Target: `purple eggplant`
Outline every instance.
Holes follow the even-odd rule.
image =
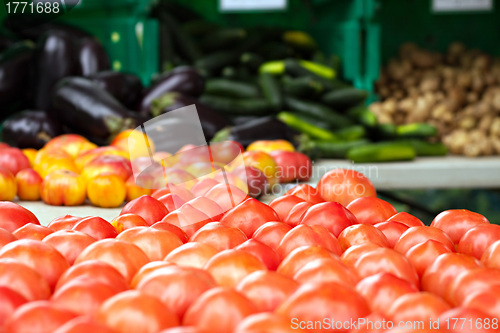
[[[111,71],[102,71],[88,76],[88,78],[105,90],[113,96],[126,107],[131,110],[136,110],[142,96],[143,85],[139,77],[133,74]]]
[[[86,76],[110,69],[110,61],[105,49],[102,45],[97,39],[93,38],[85,38],[80,41],[79,46],[79,57],[80,73],[82,76]]]

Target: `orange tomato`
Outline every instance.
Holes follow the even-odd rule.
[[[85,151],[96,148],[98,147],[82,136],[75,134],[65,134],[54,138],[47,142],[43,148],[47,150],[61,150],[69,154],[72,158],[76,158],[79,154]]]
[[[293,152],[295,151],[293,144],[288,141],[284,140],[259,140],[253,142],[247,147],[246,151],[262,151],[268,153],[278,150]]]
[[[151,195],[152,191],[151,189],[142,188],[136,184],[134,176],[130,176],[125,183],[126,189],[126,199],[127,201],[131,201],[140,197],[144,195]]]
[[[78,172],[77,168],[71,156],[67,153],[61,150],[54,151],[54,150],[51,151],[43,149],[39,150],[35,158],[34,163],[33,169],[39,173],[42,178],[44,178],[53,171],[60,170],[69,170],[76,173]]]
[[[133,158],[144,156],[149,156],[155,153],[155,145],[152,139],[143,133],[133,129],[129,129],[121,132],[115,137],[111,143],[111,145],[124,151],[128,153]]]
[[[277,170],[277,165],[272,156],[265,152],[261,151],[246,151],[243,155],[245,165],[253,166],[262,172],[266,177],[271,188],[275,185],[278,184],[279,180],[276,174]]]
[[[119,176],[112,174],[101,174],[89,180],[87,187],[87,195],[91,203],[96,206],[106,208],[111,208],[120,206],[126,198],[126,187],[124,181]]]
[[[191,267],[200,268],[204,267],[208,260],[218,253],[216,249],[210,245],[198,242],[189,242],[180,246],[171,252],[166,256],[164,260],[171,263],[174,263],[180,266],[187,266]]]
[[[145,219],[140,216],[139,215],[130,213],[131,214],[126,214],[120,215],[115,218],[111,221],[111,225],[115,228],[118,233],[120,233],[125,230],[135,227],[144,226],[149,226],[146,221]]]
[[[35,201],[40,199],[40,190],[43,179],[34,169],[29,168],[19,171],[16,175],[16,180],[18,193],[17,194],[20,200]]]
[[[23,154],[27,157],[29,161],[31,166],[35,165],[34,164],[34,161],[38,151],[36,149],[30,148],[25,148],[27,149],[22,149]]]
[[[10,171],[0,166],[0,201],[11,201],[15,198],[17,191],[16,179],[15,178]]]
[[[59,205],[72,206],[80,205],[85,201],[86,195],[86,182],[83,177],[69,170],[56,170],[47,175],[44,179],[41,186],[41,197],[44,202],[51,205],[61,206]]]

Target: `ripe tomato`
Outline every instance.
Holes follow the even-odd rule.
[[[62,273],[69,268],[69,265],[65,258],[53,247],[40,241],[24,239],[9,243],[0,250],[0,258],[10,258],[18,260],[40,273],[47,281],[51,289],[53,289]]]
[[[455,209],[453,210],[447,210],[442,212],[435,217],[431,224],[432,227],[435,227],[440,229],[447,233],[455,244],[459,244],[458,243],[463,235],[474,226],[482,224],[489,224],[489,222],[483,215],[463,209]]]
[[[192,194],[196,197],[204,196],[210,189],[219,184],[221,184],[219,182],[211,178],[204,178],[196,183],[191,189]]]
[[[135,180],[134,176],[130,176],[125,183],[126,191],[126,201],[131,201],[136,199],[144,195],[150,195],[152,194],[152,190],[147,188],[145,188],[138,186]]]
[[[141,267],[138,271],[134,276],[130,284],[131,289],[136,289],[137,285],[144,279],[150,275],[153,272],[159,269],[175,265],[176,264],[164,261],[152,261]]]
[[[104,239],[91,244],[76,258],[75,265],[88,260],[99,260],[108,263],[119,271],[125,278],[128,284],[130,283],[133,277],[139,269],[149,261],[147,256],[138,246],[126,242],[114,239]]]
[[[296,328],[292,328],[290,321],[290,319],[284,316],[273,313],[265,312],[267,313],[260,313],[249,316],[242,320],[233,332],[236,333],[302,333],[306,331]]]
[[[385,317],[381,313],[377,312],[372,312],[367,316],[363,318],[358,319],[355,326],[350,329],[349,333],[384,333],[389,332],[385,329],[387,329],[387,322]],[[390,330],[391,333],[394,331]]]
[[[297,204],[291,209],[289,213],[283,221],[284,222],[290,226],[294,227],[298,225],[299,225],[302,220],[308,209],[315,205],[311,203],[306,201],[307,202],[301,202]]]
[[[20,200],[31,201],[35,201],[40,200],[40,191],[41,185],[43,181],[42,177],[34,170],[30,168],[28,168],[20,171],[16,174],[17,194]]]
[[[78,169],[75,164],[71,156],[63,151],[40,149],[37,154],[34,161],[33,169],[40,174],[41,177],[44,178],[49,174],[55,171],[62,170],[68,170],[78,174]]]
[[[228,185],[224,184],[218,184],[213,187],[204,194],[204,197],[208,198],[214,201],[222,208],[224,212],[228,211],[236,206],[248,198],[247,194],[239,188],[231,184]]]
[[[450,251],[454,251],[455,247],[450,237],[446,234],[440,229],[433,227],[422,226],[420,227],[412,227],[403,233],[400,238],[394,246],[394,250],[404,254],[412,247],[416,245],[431,239],[439,242],[446,246]]]
[[[426,269],[428,267],[433,263],[438,256],[444,253],[453,253],[447,246],[442,243],[432,239],[430,239],[422,243],[417,244],[410,248],[405,254],[410,263],[414,266],[420,278]]]
[[[136,227],[144,227],[148,226],[147,222],[140,216],[136,214],[128,213],[130,214],[126,214],[120,215],[114,218],[111,222],[111,224],[119,234],[125,230]]]
[[[135,290],[130,290],[118,294],[108,299],[102,304],[97,314],[97,320],[109,327],[118,333],[126,333],[130,332],[143,333],[154,333],[166,328],[177,326],[179,323],[178,319],[173,312],[169,309],[159,300],[155,297],[145,294]]]
[[[107,238],[115,238],[118,234],[115,228],[108,222],[100,217],[96,216],[90,216],[82,219],[73,226],[72,230],[79,231],[87,234],[97,240],[101,240]]]
[[[17,191],[17,186],[15,176],[8,170],[0,166],[0,201],[12,201],[16,197]]]
[[[461,305],[463,306],[480,310],[488,314],[493,317],[500,318],[500,285],[492,285],[489,289],[485,290],[480,290],[473,292],[465,298]]]
[[[440,297],[430,292],[417,292],[413,293],[407,293],[397,298],[394,302],[385,312],[386,316],[394,322],[413,322],[415,326],[417,321],[420,321],[420,327],[413,326],[416,328],[429,328],[429,320],[435,320],[443,313],[451,309],[451,306]]]
[[[450,327],[446,332],[453,333],[467,333],[471,332],[478,333],[493,333],[492,325],[495,319],[486,313],[477,309],[466,307],[456,307],[441,314],[439,318],[439,322],[442,323],[442,327]],[[488,322],[489,324],[489,328],[485,328],[482,324]],[[456,320],[459,318],[463,318],[465,319]]]
[[[128,284],[123,275],[115,268],[106,262],[95,260],[88,260],[71,266],[60,278],[57,283],[55,290],[57,291],[69,283],[76,280],[89,280],[96,282],[110,285],[120,292],[128,289]]]
[[[358,244],[360,245],[354,245],[349,248],[342,254],[340,258],[343,263],[352,268],[354,268],[356,262],[360,256],[364,255],[364,254],[380,248],[380,246],[373,243],[367,242],[369,243]]]
[[[279,244],[286,233],[293,228],[282,222],[267,222],[256,230],[253,235],[252,238],[259,241],[264,244],[268,246],[274,250],[277,250]]]
[[[492,224],[480,224],[473,227],[466,232],[465,233],[460,240],[457,247],[457,252],[468,254],[480,259],[483,254],[488,247],[489,246],[500,239],[500,225]]]
[[[170,212],[171,212],[179,208],[184,204],[187,202],[181,198],[177,195],[175,194],[169,193],[165,195],[158,198],[157,200],[163,203],[168,210]]]
[[[394,221],[389,221],[385,222],[381,222],[373,225],[384,234],[386,238],[388,243],[388,247],[393,248],[395,244],[396,244],[400,237],[409,227],[402,223]]]
[[[4,245],[14,241],[18,239],[13,235],[13,234],[6,230],[7,229],[0,228],[0,248],[4,246]]]
[[[405,256],[392,249],[386,248],[379,248],[364,254],[359,257],[354,266],[360,277],[363,278],[379,273],[384,272],[391,273],[400,278],[416,286],[419,286],[419,279],[418,275]]]
[[[281,274],[271,271],[256,271],[246,276],[237,284],[236,289],[254,303],[254,304],[259,312],[272,312],[299,287],[299,284],[291,278],[284,276]]]
[[[269,206],[253,198],[249,198],[234,208],[225,213],[220,222],[224,225],[237,228],[244,232],[247,237],[251,237],[258,228],[267,222],[274,221],[280,221],[278,214]]]
[[[66,134],[55,137],[45,144],[44,149],[49,150],[53,150],[57,151],[61,150],[65,152],[74,158],[80,154],[92,149],[97,148],[96,145],[91,143],[87,139],[80,135],[74,134]]]
[[[47,299],[50,298],[51,290],[46,280],[36,271],[30,267],[14,259],[0,259],[0,286],[10,288],[20,294],[28,301]]]
[[[94,318],[83,316],[79,316],[67,322],[61,326],[55,331],[52,333],[90,333],[88,332],[97,333],[114,333],[114,331],[102,324],[97,322]]]
[[[158,298],[179,318],[182,319],[188,307],[206,291],[217,286],[217,284],[211,275],[205,271],[197,268],[187,267],[181,267],[172,265],[165,268],[158,269],[146,276],[137,286],[137,290]]]
[[[191,326],[195,326],[202,330],[206,330],[207,332],[232,333],[236,326],[246,317],[257,312],[255,305],[247,298],[240,293],[231,288],[223,287],[217,287],[209,290],[202,295],[189,307],[184,316],[183,321],[183,325]]]
[[[281,241],[276,251],[280,258],[284,258],[295,249],[301,246],[312,245],[316,245],[321,246],[337,255],[341,255],[342,250],[338,241],[326,228],[321,225],[311,225],[311,226],[303,224],[295,227],[286,234]]]
[[[77,257],[85,248],[91,244],[96,241],[96,239],[82,232],[74,230],[61,230],[53,233],[44,238],[42,241],[47,244],[53,247],[62,254],[69,264],[72,265]]]
[[[457,253],[445,253],[437,257],[434,261],[424,272],[421,279],[421,284],[422,290],[432,292],[442,297],[448,301],[450,300],[450,294],[446,294],[446,290],[455,277],[462,272],[479,267],[479,262],[474,258],[470,256]]]
[[[336,169],[330,171],[323,175],[318,183],[318,187],[322,197],[326,201],[333,202],[337,202],[344,206],[346,206],[355,199],[362,197],[376,197],[376,191],[370,180],[363,174],[354,170],[342,169]]]
[[[310,179],[312,175],[312,163],[310,159],[307,155],[297,152],[284,151],[280,150],[277,150],[270,153],[275,161],[277,166],[275,175],[279,180],[280,183],[286,183],[291,182],[295,180],[302,181],[306,181]]]
[[[460,273],[455,275],[448,286],[446,294],[449,303],[457,306],[464,303],[464,302],[468,296],[476,292],[483,291],[489,291],[494,286],[500,285],[500,269],[482,267],[478,267],[461,271]]]
[[[278,168],[277,164],[272,156],[262,151],[248,151],[243,153],[243,157],[245,165],[254,167],[259,170],[265,175],[270,186],[272,187],[279,183],[279,179],[277,174]]]
[[[195,232],[208,223],[213,221],[204,213],[189,204],[185,204],[177,210],[171,212],[164,217],[161,222],[169,223],[181,228],[190,238]]]
[[[318,188],[314,188],[311,186],[307,184],[302,184],[294,187],[286,192],[287,195],[293,195],[313,204],[316,204],[321,203],[325,201],[320,194],[320,192]]]
[[[113,174],[119,177],[123,182],[123,190],[124,188],[124,184],[131,175],[132,177],[132,169],[130,161],[126,158],[122,156],[114,155],[100,155],[85,165],[84,169],[82,171],[82,175],[88,181],[100,175],[105,174]]]
[[[159,333],[208,333],[205,331],[203,331],[193,326],[180,326],[176,327],[163,330]]]
[[[191,267],[200,268],[204,267],[207,262],[210,259],[219,252],[212,246],[204,243],[196,242],[191,242],[184,244],[172,251],[166,256],[164,260],[171,263],[174,263],[180,266],[187,266]]]
[[[88,180],[87,189],[87,196],[92,204],[98,207],[109,208],[113,208],[118,207],[122,204],[126,197],[126,190],[125,181],[117,175],[109,173],[102,173]]]
[[[373,312],[385,313],[390,306],[401,296],[406,294],[419,292],[419,288],[407,281],[397,277],[391,273],[384,272],[369,276],[363,279],[356,285],[356,289],[359,294],[364,297]]]
[[[500,268],[500,240],[491,244],[484,252],[481,258],[481,262],[484,266],[492,268]]]
[[[47,204],[52,205],[59,206],[63,205],[68,206],[77,206],[82,204],[86,198],[86,179],[72,171],[63,169],[50,172],[44,179],[41,186],[40,192],[42,200]]]
[[[276,270],[280,260],[277,254],[273,249],[266,245],[255,239],[250,239],[235,247],[236,249],[245,251],[255,256],[266,265],[267,269],[272,270]]]
[[[229,249],[218,253],[208,260],[204,268],[208,272],[212,275],[219,285],[223,286],[232,287],[236,286],[244,277],[253,272],[261,270],[267,270],[265,264],[253,255],[243,250]]]
[[[178,236],[180,240],[184,243],[188,242],[189,238],[187,234],[180,228],[174,225],[167,222],[161,222],[161,221],[152,225],[151,228],[162,230],[165,230],[173,233]]]
[[[396,214],[397,210],[388,202],[376,197],[362,197],[352,201],[352,202],[348,204],[346,208],[355,216],[359,223],[371,224],[375,224],[386,221],[392,216]]]
[[[376,244],[382,247],[389,247],[388,241],[384,234],[372,225],[366,224],[357,224],[348,227],[343,230],[340,234],[338,238],[339,243],[343,251],[352,246],[369,242]]]
[[[345,228],[351,225],[359,223],[354,215],[347,209],[338,203],[334,202],[323,203],[317,204],[308,209],[305,215],[304,215],[300,224],[313,225],[322,225],[336,237],[338,237]]]
[[[212,222],[205,225],[197,231],[190,237],[190,241],[193,242],[205,243],[213,247],[218,251],[226,250],[231,249],[245,242],[247,238],[243,232],[237,228],[224,225],[218,222]]]
[[[140,248],[148,257],[150,261],[163,260],[168,253],[183,244],[177,235],[169,231],[145,227],[134,227],[126,230],[119,234],[116,239],[133,244]]]
[[[121,215],[128,213],[132,213],[141,216],[146,221],[149,226],[161,220],[169,213],[167,208],[160,202],[152,197],[145,195],[131,201],[125,205],[120,214]]]
[[[78,217],[70,215],[65,215],[60,217],[56,218],[50,222],[49,223],[47,227],[54,231],[55,232],[61,230],[71,230],[75,224],[79,222],[82,218],[83,217]]]
[[[12,202],[0,202],[0,227],[10,232],[14,232],[15,230],[28,223],[40,224],[37,218],[32,212],[21,206]]]
[[[8,148],[0,149],[0,165],[8,170],[15,176],[20,171],[31,167],[30,163],[28,159],[21,150],[17,148],[10,147]]]
[[[332,314],[335,313],[335,321],[344,322],[349,322],[354,318],[361,318],[369,314],[369,309],[364,299],[352,288],[333,282],[325,282],[318,284],[307,284],[303,285],[277,308],[276,313],[281,314],[293,319],[291,323],[296,326],[301,322],[306,325],[298,328],[306,328],[310,331],[316,321],[320,321],[324,323],[324,318],[332,318]],[[349,326],[345,329],[335,330],[337,332],[348,332]]]
[[[310,262],[305,264],[302,268],[300,268],[294,276],[294,280],[302,284],[309,283],[335,282],[349,286],[355,285],[360,280],[356,272],[351,268],[342,263],[339,258],[322,258],[318,259],[315,259]]]
[[[198,197],[188,201],[188,203],[205,214],[214,221],[220,221],[224,214],[224,212],[220,206],[214,201],[205,197]]]
[[[323,258],[337,258],[337,255],[321,246],[313,245],[303,246],[296,249],[289,253],[282,261],[278,267],[277,272],[291,278],[305,265],[310,262],[316,259]]]
[[[40,240],[44,239],[47,235],[50,235],[53,231],[50,229],[44,226],[38,225],[39,224],[28,223],[14,231],[12,235],[18,239],[25,239]]]
[[[3,304],[0,308],[0,327],[3,327],[5,322],[14,312],[18,307],[27,302],[26,298],[17,292],[9,288],[0,285],[0,304]]]
[[[269,203],[269,207],[271,207],[278,215],[280,219],[280,221],[284,221],[284,220],[288,215],[291,209],[297,204],[302,202],[306,202],[304,200],[296,196],[292,195],[284,195],[273,200]]]
[[[409,227],[419,226],[423,226],[425,225],[421,220],[410,214],[406,212],[400,212],[390,217],[387,221],[393,221],[397,222],[402,223]]]

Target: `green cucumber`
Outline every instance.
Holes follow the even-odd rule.
[[[264,61],[262,57],[259,54],[251,52],[244,52],[240,57],[240,62],[243,66],[247,67],[252,70],[257,70]]]
[[[313,51],[317,49],[317,45],[315,40],[308,34],[302,31],[286,31],[283,35],[283,40],[287,43],[299,49],[310,51]]]
[[[258,78],[259,85],[262,91],[264,96],[269,103],[274,109],[278,110],[282,108],[283,100],[281,90],[279,85],[275,76],[269,73],[259,73],[259,80]]]
[[[248,98],[257,97],[261,94],[256,86],[248,83],[232,80],[221,78],[213,78],[207,80],[205,86],[205,93],[212,95],[231,97],[238,98]]]
[[[395,161],[407,161],[412,160],[417,156],[415,149],[408,145],[403,143],[393,142],[383,142],[381,143],[374,143],[352,148],[347,153],[347,158],[356,163],[371,163]]]
[[[393,139],[397,137],[396,126],[397,125],[391,124],[377,124],[374,129],[374,132],[377,137],[377,138],[384,139]]]
[[[284,61],[280,60],[277,60],[273,61],[269,61],[262,64],[259,68],[259,72],[262,73],[266,72],[275,75],[280,75],[284,73],[285,71],[285,65]]]
[[[366,128],[360,125],[354,125],[352,126],[346,127],[337,131],[335,131],[335,133],[340,139],[349,141],[358,140],[366,136]]]
[[[261,98],[251,98],[241,99],[204,94],[199,98],[199,102],[213,108],[217,111],[224,114],[237,115],[267,115],[271,113],[272,109],[269,103],[265,99]]]
[[[237,28],[221,28],[209,34],[201,40],[200,45],[203,50],[209,51],[220,50],[226,48],[232,44],[244,39],[247,35],[247,31],[245,29]]]
[[[301,66],[315,74],[329,80],[331,80],[335,78],[336,74],[335,70],[329,67],[322,64],[310,61],[304,60],[300,60],[299,62]]]
[[[285,106],[289,109],[296,112],[301,113],[308,115],[313,116],[329,124],[330,127],[335,129],[350,126],[354,124],[354,122],[346,116],[339,114],[331,109],[323,105],[312,102],[302,100],[289,96],[285,96],[284,101]]]
[[[322,98],[322,102],[336,109],[342,110],[346,109],[362,104],[367,99],[368,93],[364,90],[357,89],[352,87],[348,87],[337,90],[334,90],[325,94]]]
[[[446,146],[442,142],[433,143],[429,142],[419,139],[403,139],[395,141],[399,143],[408,145],[412,147],[416,152],[417,156],[443,156],[447,154],[448,150]]]
[[[414,123],[410,124],[400,125],[396,127],[397,137],[431,137],[437,135],[437,130],[434,126],[424,123]]]
[[[351,141],[341,141],[337,142],[327,141],[315,141],[307,138],[301,137],[299,140],[300,143],[298,149],[301,152],[305,153],[314,158],[346,158],[347,152],[351,149],[369,144],[369,142],[367,139],[363,139]]]
[[[338,137],[332,132],[328,130],[318,127],[313,124],[307,122],[302,119],[296,115],[292,113],[288,112],[281,112],[277,115],[277,119],[281,121],[291,128],[302,133],[307,135],[312,138],[320,140],[329,141],[333,141],[338,140]]]
[[[324,85],[325,90],[330,90],[335,88],[334,81],[327,79],[322,76],[315,73],[304,67],[299,60],[293,59],[285,59],[283,63],[284,63],[284,71],[292,76],[297,77],[306,76],[313,77]]]
[[[199,59],[195,63],[195,67],[196,67],[205,72],[211,74],[218,71],[227,66],[234,64],[237,60],[239,56],[239,52],[223,51],[218,51],[220,52],[215,52],[208,55]]]
[[[360,106],[360,107],[353,108],[347,111],[347,116],[349,117],[358,123],[366,127],[370,127],[371,128],[377,125],[378,123],[377,117],[368,108],[364,106]]]
[[[282,79],[282,84],[284,92],[292,96],[298,97],[315,96],[319,95],[323,92],[324,88],[323,84],[318,80],[310,76],[306,76],[294,78],[285,75]]]

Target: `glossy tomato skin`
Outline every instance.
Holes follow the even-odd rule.
[[[338,240],[343,251],[350,247],[354,245],[361,244],[369,242],[374,243],[382,247],[389,247],[388,241],[384,234],[372,225],[366,224],[358,224],[347,227],[343,230],[339,236]]]
[[[492,268],[499,268],[500,270],[500,240],[493,243],[486,249],[481,258],[481,262],[484,266]]]
[[[277,249],[282,239],[286,234],[286,233],[292,229],[292,227],[282,222],[267,222],[256,230],[253,235],[252,238],[259,241],[268,246],[274,250],[278,250]]]
[[[125,205],[120,214],[121,215],[128,213],[136,214],[144,218],[148,225],[151,225],[159,221],[169,213],[168,209],[160,202],[152,197],[145,195],[131,201]]]
[[[139,283],[147,277],[152,273],[162,268],[172,266],[176,264],[164,261],[152,261],[141,267],[138,271],[134,276],[130,284],[130,287],[135,290]]]
[[[239,324],[234,331],[234,333],[301,333],[306,332],[299,328],[291,327],[290,319],[282,315],[271,313],[265,312],[267,313],[260,313],[248,316],[243,320]]]
[[[313,204],[321,203],[325,201],[321,196],[320,193],[319,189],[313,187],[307,184],[302,184],[294,187],[285,193],[288,195],[294,195],[304,200]]]
[[[483,215],[463,209],[455,209],[453,210],[447,210],[442,212],[435,217],[431,224],[432,227],[435,227],[440,229],[447,233],[455,244],[458,244],[462,236],[469,230],[473,227],[480,224],[489,224],[489,222]]]
[[[307,155],[298,152],[282,151],[278,150],[270,153],[277,165],[277,173],[280,183],[285,183],[293,181],[293,180],[306,181],[312,176],[312,163],[310,159]]]
[[[96,216],[91,216],[82,219],[77,223],[73,226],[72,230],[79,231],[87,234],[97,240],[101,240],[107,238],[115,238],[118,234],[115,228],[108,222],[100,217]]]
[[[446,234],[440,229],[433,227],[422,226],[424,227],[412,227],[403,233],[398,241],[394,246],[394,250],[404,254],[412,247],[427,240],[432,239],[438,241],[444,245],[452,252],[454,251],[455,247],[450,237]]]
[[[209,178],[205,178],[196,183],[191,189],[191,191],[195,197],[203,196],[213,187],[219,184],[219,182],[213,179]]]
[[[292,208],[297,204],[301,202],[305,202],[305,200],[293,195],[285,195],[272,200],[269,204],[269,206],[275,210],[278,215],[280,219],[280,221],[284,221],[284,220],[287,216]]]
[[[279,264],[280,260],[278,254],[273,249],[259,241],[255,239],[250,239],[234,248],[236,249],[245,251],[253,255],[266,265],[267,269],[271,270],[275,270]]]
[[[166,222],[174,225],[182,229],[186,233],[188,237],[191,237],[195,232],[208,223],[213,221],[204,213],[187,203],[180,208],[167,214],[160,222]]]
[[[457,252],[471,255],[478,259],[480,259],[487,247],[494,243],[495,241],[500,240],[500,225],[490,224],[480,224],[470,229],[463,235],[458,244],[457,248]]]
[[[47,204],[57,206],[77,206],[83,204],[86,198],[86,181],[84,177],[72,171],[65,169],[61,169],[50,172],[44,179],[41,185],[40,194],[43,201]]]
[[[70,215],[66,215],[56,218],[50,222],[49,223],[47,227],[54,231],[55,232],[61,230],[71,230],[75,224],[79,222],[79,221],[84,218]]]
[[[310,207],[311,208],[314,204],[311,203],[306,201],[305,202],[301,202],[297,204],[293,207],[292,208],[286,217],[283,221],[284,222],[289,225],[289,226],[294,227],[300,224],[304,216]]]
[[[30,223],[23,226],[16,230],[12,233],[17,239],[23,239],[42,240],[53,232],[52,230],[44,226],[39,225]]]
[[[0,228],[0,248],[4,246],[4,245],[14,241],[18,239],[13,235],[13,234],[6,230],[7,229]]]
[[[219,251],[212,246],[204,243],[196,242],[188,242],[174,250],[167,255],[164,260],[168,262],[176,264],[180,266],[186,266],[198,268],[203,268],[208,261],[210,259],[219,252]]]
[[[111,221],[111,225],[114,227],[118,234],[127,229],[135,227],[148,226],[147,222],[140,216],[136,214],[128,213],[130,214],[126,214],[120,215],[115,218]]]
[[[371,252],[380,248],[380,246],[373,243],[369,242],[361,244],[357,245],[354,245],[349,248],[342,254],[340,258],[343,263],[350,267],[354,268],[357,260],[363,255],[367,253]]]
[[[387,221],[393,221],[397,222],[402,223],[409,227],[419,226],[423,226],[425,225],[421,220],[410,214],[406,212],[400,212],[396,214],[395,214],[388,219]]]
[[[17,185],[17,194],[20,200],[31,201],[35,201],[40,200],[40,188],[43,181],[42,177],[34,170],[30,168],[28,168],[18,172],[15,177]]]
[[[161,221],[152,225],[151,228],[153,228],[161,230],[165,230],[173,233],[184,243],[188,242],[189,238],[185,231],[182,230],[182,229],[175,225],[165,222],[161,222]]]
[[[115,333],[111,329],[89,317],[79,316],[67,322],[61,326],[55,331],[52,333],[90,333],[88,332],[97,333]]]
[[[220,221],[224,214],[223,209],[214,201],[210,199],[203,197],[198,197],[188,201],[188,203],[205,214],[214,221]]]
[[[294,276],[294,280],[302,284],[310,283],[336,282],[350,287],[355,285],[359,280],[357,273],[351,268],[342,263],[339,258],[322,258],[318,259],[315,259],[307,263],[298,270]]]
[[[432,293],[426,292],[419,292],[415,293],[408,293],[401,296],[390,306],[386,312],[386,316],[396,322],[405,321],[423,321],[428,324],[430,320],[436,320],[443,313],[451,309],[451,306],[440,297]],[[429,327],[424,325],[422,328]]]
[[[30,163],[27,157],[23,153],[20,149],[11,147],[0,149],[0,165],[10,171],[14,176],[20,171],[24,169],[30,168]]]
[[[0,304],[3,304],[0,308],[0,327],[4,327],[3,326],[5,322],[14,312],[18,307],[26,303],[28,301],[22,295],[11,289],[6,287],[0,286]]]
[[[346,208],[353,213],[356,217],[359,223],[374,224],[381,222],[387,221],[389,218],[397,213],[397,210],[388,202],[376,197],[362,197],[352,201]]]
[[[296,249],[289,253],[282,261],[278,267],[277,272],[291,278],[305,265],[315,259],[326,258],[332,258],[334,259],[338,257],[337,255],[321,246],[313,245],[303,246]]]
[[[237,228],[224,225],[218,222],[212,222],[207,224],[194,233],[190,238],[190,242],[198,242],[207,244],[213,247],[218,251],[226,250],[231,249],[245,242],[248,238],[242,231]]]
[[[74,230],[62,230],[52,233],[45,237],[42,241],[47,244],[51,245],[53,247],[63,255],[70,265],[74,265],[73,264],[76,258],[85,248],[91,244],[96,241],[96,239],[82,232]]]
[[[342,169],[336,169],[330,171],[323,175],[318,183],[318,187],[322,197],[326,201],[333,202],[337,202],[344,206],[346,206],[354,200],[360,197],[376,197],[376,191],[370,180],[363,174],[354,170]]]
[[[97,207],[110,208],[118,207],[123,203],[126,198],[127,192],[125,181],[118,175],[110,173],[104,173],[99,175],[95,176],[88,180],[87,185],[87,196],[90,202]]]
[[[0,227],[10,232],[14,232],[15,230],[28,223],[40,224],[38,220],[34,214],[30,211],[23,207],[12,202],[2,201],[0,204]]]
[[[439,318],[442,327],[446,327],[448,333],[464,333],[468,332],[481,333],[490,333],[496,331],[492,328],[494,321],[494,317],[492,317],[486,313],[480,310],[467,307],[456,307],[441,314]],[[465,318],[466,324],[459,323],[455,318]],[[491,327],[485,328],[483,324],[480,328],[479,323],[484,324],[482,323],[489,322]]]
[[[482,291],[489,291],[494,286],[500,285],[500,270],[494,268],[479,267],[462,271],[453,278],[447,289],[446,294],[450,304],[457,306],[463,304],[467,297],[472,294]]]
[[[208,198],[214,201],[226,212],[238,205],[248,198],[247,193],[243,191],[239,188],[231,184],[228,185],[224,184],[219,184],[214,186],[204,194],[204,197]],[[228,187],[230,190],[229,192]]]
[[[299,224],[314,225],[322,225],[336,237],[338,237],[343,230],[347,227],[358,223],[358,221],[354,215],[347,209],[338,203],[334,202],[323,203],[317,204],[308,209],[306,213]]]
[[[51,290],[49,285],[42,275],[27,265],[13,259],[0,259],[0,286],[10,288],[16,291],[28,301],[42,300],[50,298]]]
[[[0,166],[0,201],[11,201],[15,199],[18,190],[17,188],[16,179],[14,175],[8,170]]]
[[[393,248],[399,239],[402,234],[410,227],[402,223],[394,221],[387,221],[385,222],[381,222],[373,225],[384,234],[388,242],[388,247]]]
[[[447,246],[442,243],[432,239],[430,239],[422,243],[417,244],[410,248],[405,254],[405,255],[409,261],[415,268],[419,276],[421,278],[424,272],[435,260],[439,255],[446,253],[453,253]]]

